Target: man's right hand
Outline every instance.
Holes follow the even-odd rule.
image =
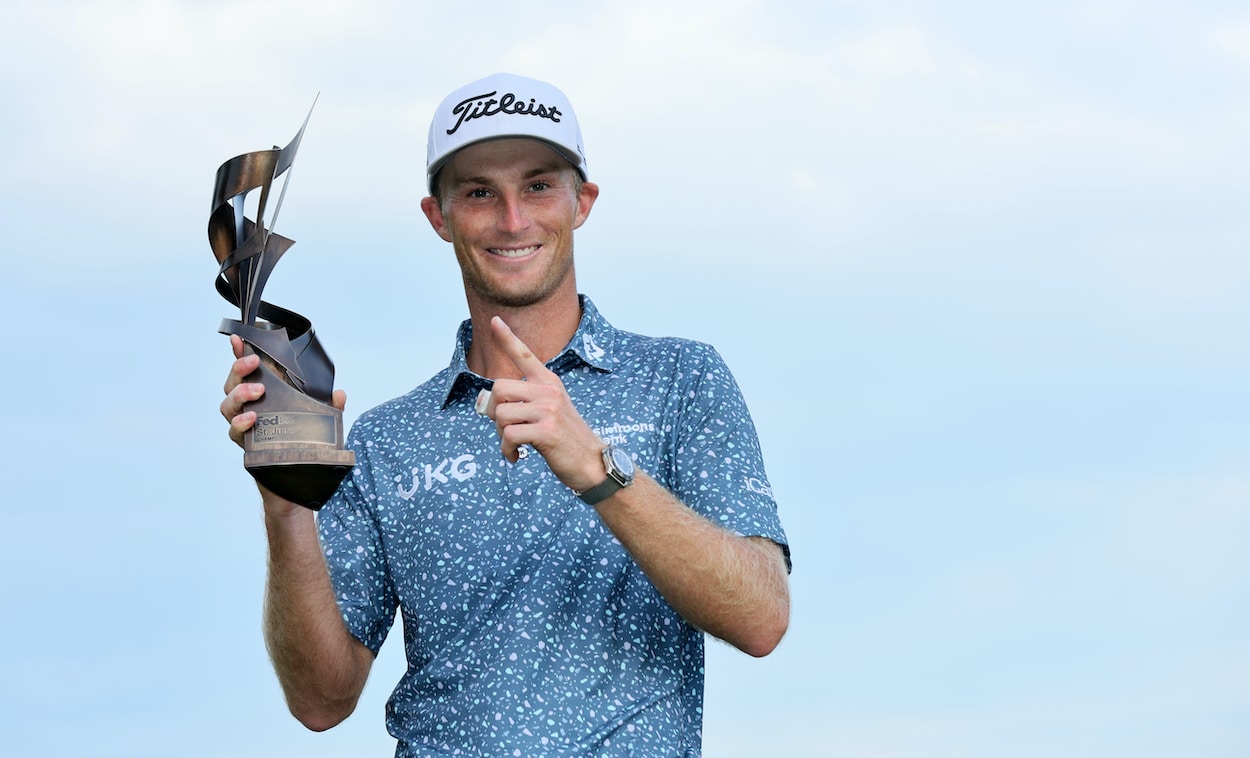
[[[259,368],[260,358],[255,354],[245,354],[243,340],[237,335],[230,335],[231,345],[235,359],[224,386],[225,397],[220,405],[220,412],[229,423],[229,437],[242,448],[244,435],[256,423],[256,412],[245,409],[245,405],[260,399],[266,390],[263,384],[244,380]],[[266,504],[282,503],[297,508],[295,504],[280,498],[258,483],[258,487]],[[345,409],[346,395],[342,389],[335,389],[332,396],[332,405],[340,411]]]
[[[255,354],[244,354],[244,343],[238,335],[230,335],[231,346],[236,359],[232,366],[224,386],[225,398],[220,405],[220,413],[230,424],[229,437],[242,448],[244,433],[255,425],[256,415],[254,411],[245,410],[245,404],[259,400],[264,394],[265,389],[263,384],[246,382],[245,378],[256,370],[260,364],[260,357]],[[346,402],[346,393],[340,389],[335,389],[332,395],[332,404],[337,410],[344,411]]]
[[[243,447],[243,434],[255,424],[256,416],[255,411],[245,411],[244,405],[262,398],[265,389],[263,384],[245,382],[244,378],[259,368],[260,358],[255,354],[244,355],[244,343],[238,335],[230,335],[230,341],[236,359],[232,366],[224,387],[225,397],[220,406],[221,415],[230,423],[229,436],[238,446]]]

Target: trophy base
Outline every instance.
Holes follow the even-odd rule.
[[[258,453],[244,453],[244,467],[256,481],[279,496],[313,510],[319,510],[335,492],[342,480],[355,464],[355,455],[351,451],[288,450]]]
[[[265,384],[265,394],[261,399],[245,407],[257,414],[256,424],[244,436],[244,466],[257,482],[281,497],[314,510],[319,510],[329,499],[355,464],[355,453],[344,448],[343,418],[340,410],[304,394],[284,381],[277,372],[281,370],[261,352],[261,366],[245,380]]]

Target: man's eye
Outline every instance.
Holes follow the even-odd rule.
[[[530,185],[530,191],[540,191],[545,190],[550,188],[550,183],[544,181],[540,181],[534,183]]]
[[[478,188],[470,191],[469,195],[471,198],[478,199],[486,198],[490,196],[490,194],[488,190],[482,188]]]

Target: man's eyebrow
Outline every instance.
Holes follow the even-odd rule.
[[[557,162],[553,162],[531,169],[522,176],[527,179],[550,173],[559,173],[565,166]]]
[[[526,180],[551,173],[557,173],[563,169],[563,165],[553,161],[552,163],[540,165],[528,170],[522,175],[522,179]],[[488,177],[480,176],[468,176],[458,179],[453,186],[461,186],[469,184],[474,184],[491,185],[493,182]]]

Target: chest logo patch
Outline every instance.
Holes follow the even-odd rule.
[[[438,465],[426,464],[422,467],[412,467],[411,488],[406,488],[401,480],[398,484],[397,489],[399,496],[406,500],[410,500],[420,491],[430,491],[439,485],[446,484],[453,480],[463,482],[473,477],[480,470],[473,454],[464,454],[454,458],[444,458]]]

